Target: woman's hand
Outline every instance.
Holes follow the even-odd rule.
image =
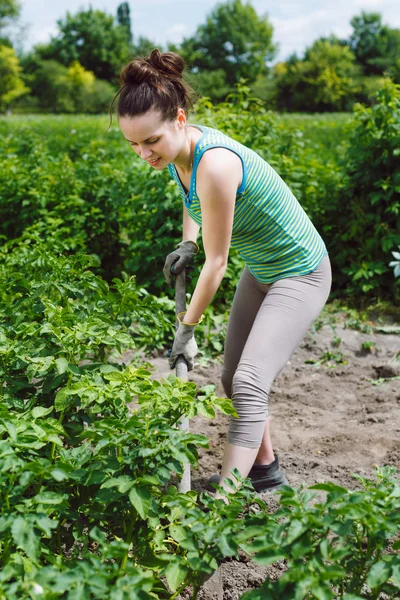
[[[172,287],[174,284],[174,279],[171,275],[180,273],[192,261],[194,256],[198,253],[199,249],[196,243],[190,240],[186,240],[179,243],[176,250],[167,255],[163,271],[166,280]]]
[[[180,355],[183,355],[187,363],[188,371],[192,370],[194,367],[194,359],[198,352],[198,347],[194,337],[194,332],[198,323],[190,324],[183,323],[181,319],[186,312],[178,313],[179,326],[176,333],[172,349],[168,355],[169,364],[171,369],[175,368],[177,360]]]

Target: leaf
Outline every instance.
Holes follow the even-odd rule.
[[[329,540],[326,538],[321,542],[320,547],[321,553],[324,558],[327,559],[329,558],[329,550],[330,552]]]
[[[324,587],[321,585],[314,585],[312,588],[312,593],[314,597],[318,600],[330,600],[333,598],[333,594],[329,587]]]
[[[132,504],[139,514],[143,520],[148,514],[151,504],[151,494],[147,488],[137,486],[131,489],[129,494],[129,498]]]
[[[57,412],[65,412],[74,401],[69,395],[68,392],[67,388],[62,388],[56,395],[54,403],[54,407]]]
[[[25,552],[27,556],[33,560],[37,558],[39,543],[39,537],[35,535],[32,522],[28,522],[22,517],[17,517],[14,521],[12,527],[12,532],[13,538],[18,548],[21,548]]]
[[[37,516],[36,517],[36,523],[39,528],[40,529],[44,532],[47,537],[50,538],[52,534],[50,530],[55,529],[58,527],[58,522],[57,520],[53,520],[45,515],[39,515]]]
[[[387,581],[390,575],[391,571],[391,567],[387,563],[383,561],[379,561],[372,566],[368,574],[367,581],[368,586],[372,589],[378,587]]]
[[[348,490],[347,489],[332,483],[322,483],[320,484],[316,484],[312,486],[309,486],[308,490],[309,489],[313,489],[343,494],[347,494]]]
[[[185,529],[181,526],[175,524],[171,524],[169,527],[169,531],[172,538],[179,543],[184,540],[187,536]]]
[[[269,549],[264,549],[257,552],[254,557],[255,562],[259,564],[264,566],[273,564],[281,560],[284,560],[286,556],[282,553],[279,553],[276,549],[268,548]]]
[[[176,592],[178,588],[186,578],[188,572],[188,568],[179,561],[175,560],[169,564],[165,570],[165,576],[167,580],[169,586],[172,592]]]
[[[8,433],[10,437],[12,440],[16,440],[17,436],[17,432],[16,428],[12,422],[4,419],[3,421],[3,425],[5,429]]]
[[[113,371],[113,372],[104,373],[104,378],[111,382],[122,382],[124,381],[126,377],[125,377],[124,373],[118,372]]]
[[[218,545],[221,551],[224,556],[235,556],[237,553],[237,544],[233,541],[233,537],[231,533],[231,535],[221,534],[220,539],[219,537]]]
[[[50,475],[58,482],[68,479],[68,473],[62,469],[60,468],[55,468],[50,471]]]
[[[47,408],[40,406],[38,406],[32,409],[31,414],[34,419],[36,419],[42,417],[49,414],[53,411],[53,407]]]
[[[58,373],[61,374],[65,373],[68,369],[68,362],[64,357],[60,357],[55,361]]]
[[[308,526],[297,519],[293,519],[295,520],[291,521],[289,527],[287,531],[287,536],[285,540],[285,544],[290,544],[304,533],[308,528]]]
[[[214,399],[214,404],[223,414],[235,416],[235,417],[239,417],[239,416],[235,408],[234,408],[231,400],[227,398],[223,399],[217,398],[218,399]]]
[[[36,495],[33,499],[38,503],[49,505],[57,505],[62,503],[67,497],[67,495],[49,491],[45,491]]]
[[[208,405],[203,404],[199,403],[201,404],[198,404],[198,410],[199,414],[207,418],[215,418],[215,411],[213,407]]]

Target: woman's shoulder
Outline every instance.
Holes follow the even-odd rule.
[[[214,148],[210,148],[202,157],[197,170],[197,177],[199,182],[206,180],[211,181],[215,184],[238,179],[238,185],[241,181],[242,171],[242,162],[238,155],[226,148],[220,147],[216,147]]]

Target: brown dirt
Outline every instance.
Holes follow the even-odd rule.
[[[332,314],[326,307],[317,321],[325,323],[318,329],[313,324],[285,367],[275,380],[270,393],[269,406],[272,439],[283,469],[292,487],[330,481],[349,488],[357,488],[357,481],[350,476],[352,472],[370,476],[375,465],[393,465],[400,471],[400,380],[394,378],[400,376],[400,337],[397,329],[395,334],[374,333],[368,334],[345,327],[345,315],[341,313]],[[209,420],[199,416],[190,422],[191,431],[205,435],[210,439],[210,448],[201,450],[198,470],[192,470],[192,488],[199,491],[203,489],[209,476],[220,469],[228,421],[224,415],[218,414],[216,419]],[[259,567],[242,554],[238,560],[228,560],[221,566],[224,585],[224,600],[238,600],[245,591],[260,587],[267,576],[279,577],[279,567]],[[216,384],[216,395],[225,396],[220,380],[221,360],[215,360],[204,366],[196,366],[189,374],[189,379],[199,385]],[[337,364],[332,361],[320,365],[306,364],[307,360],[318,360],[326,351],[341,352],[347,364]],[[148,359],[154,366],[153,377],[160,379],[171,374],[166,357]],[[376,344],[372,352],[361,350],[361,343],[372,340]],[[370,381],[385,378],[385,382],[375,385]],[[338,336],[341,340],[338,347],[332,343]],[[269,495],[268,503],[277,502]],[[191,597],[182,593],[182,599]]]

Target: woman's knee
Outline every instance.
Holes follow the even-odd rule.
[[[238,413],[243,415],[243,413],[252,414],[266,414],[268,409],[268,398],[270,386],[265,379],[259,369],[252,365],[239,365],[232,379],[231,392],[232,402]]]

